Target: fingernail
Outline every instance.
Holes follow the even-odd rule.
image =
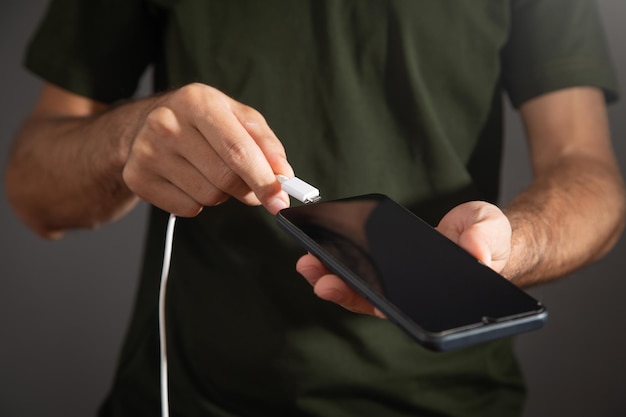
[[[269,211],[273,214],[276,214],[281,210],[288,207],[288,204],[283,200],[279,198],[273,198],[268,201],[268,202],[266,206]]]

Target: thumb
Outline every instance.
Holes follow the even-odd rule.
[[[498,272],[504,268],[509,258],[511,246],[511,225],[507,218],[500,209],[490,203],[474,201],[462,204],[454,208],[442,218],[437,228],[440,232],[467,251],[481,262]]]
[[[457,244],[464,249],[481,262],[487,266],[492,267],[492,251],[490,247],[488,238],[484,234],[481,229],[480,224],[476,224],[471,226],[467,229],[459,236]]]

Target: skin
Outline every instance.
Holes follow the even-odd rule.
[[[444,216],[438,226],[438,230],[486,264],[521,287],[528,287],[562,277],[601,258],[614,246],[624,227],[626,208],[624,185],[611,145],[605,106],[602,93],[594,88],[570,88],[538,97],[522,105],[520,110],[527,134],[534,177],[532,183],[503,210],[484,202],[470,202],[458,206]],[[320,298],[337,303],[350,310],[361,313],[382,316],[373,306],[353,291],[336,276],[329,273],[313,255],[305,255],[298,262],[296,268],[313,286],[315,292]]]
[[[220,204],[232,196],[249,205],[263,204],[272,214],[288,206],[290,198],[281,189],[275,174],[293,175],[282,145],[259,112],[234,100],[215,89],[201,84],[192,84],[168,93],[110,107],[46,83],[30,117],[25,121],[14,143],[6,170],[5,183],[9,201],[22,220],[41,236],[56,239],[68,230],[76,228],[94,228],[123,216],[142,199],[178,216],[193,217],[205,207]]]
[[[154,97],[108,106],[46,83],[31,115],[16,137],[6,170],[5,186],[9,200],[22,220],[44,238],[57,238],[73,228],[93,228],[124,216],[141,198],[177,216],[195,217],[205,206],[220,204],[232,196],[249,205],[264,205],[273,215],[289,204],[289,198],[279,187],[275,174],[294,175],[281,143],[258,112],[205,85],[194,84]],[[570,88],[540,96],[523,104],[520,110],[527,132],[534,175],[532,183],[503,210],[488,203],[475,201],[459,205],[443,217],[437,229],[504,276],[523,287],[556,279],[600,258],[612,248],[624,227],[626,206],[623,181],[612,150],[604,100],[600,91],[593,88]],[[304,255],[295,267],[311,284],[318,296],[356,312],[381,315],[371,305],[329,272],[312,255]]]

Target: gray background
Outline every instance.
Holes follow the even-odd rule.
[[[124,333],[135,289],[147,207],[143,205],[120,222],[105,226],[96,233],[87,231],[74,232],[61,241],[49,242],[37,238],[19,222],[9,208],[2,188],[0,195],[0,416],[92,416],[111,380],[117,353]],[[626,338],[623,334],[626,326],[626,273],[626,239],[622,238],[613,252],[602,261],[559,282],[535,288],[531,292],[548,306],[551,314],[548,326],[544,330],[519,337],[518,350],[529,384],[528,417],[557,416],[624,416]],[[24,45],[44,9],[45,0],[1,0],[0,9],[0,161],[5,161],[11,139],[35,99],[40,82],[20,68]],[[515,114],[508,112],[503,202],[523,188],[530,178],[521,126]],[[626,87],[626,0],[599,0],[622,86]],[[610,108],[610,120],[622,172],[626,171],[626,103],[625,99]]]

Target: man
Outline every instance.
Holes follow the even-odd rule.
[[[443,233],[522,287],[560,277],[606,254],[618,238],[624,223],[624,188],[611,148],[605,113],[605,98],[615,99],[617,89],[592,1],[461,2],[328,0],[255,2],[240,0],[226,2],[190,0],[114,1],[54,0],[28,51],[26,65],[46,80],[41,96],[17,137],[6,173],[7,193],[19,216],[43,237],[56,238],[71,228],[92,228],[125,215],[141,198],[153,204],[143,272],[135,310],[113,387],[101,411],[102,416],[158,414],[158,340],[156,321],[158,281],[167,211],[183,217],[177,225],[167,310],[170,332],[168,340],[173,413],[183,415],[275,415],[496,416],[519,415],[525,392],[509,339],[455,352],[436,354],[425,351],[387,321],[351,313],[315,298],[293,268],[302,252],[275,228],[273,214],[290,203],[275,176],[297,174],[320,188],[326,199],[383,191],[438,226]],[[527,130],[535,179],[503,212],[491,203],[497,200],[503,88],[521,112]],[[359,312],[374,313],[371,307],[323,269],[316,259],[306,255],[296,265],[321,297]],[[155,66],[155,96],[129,101],[147,65]]]

